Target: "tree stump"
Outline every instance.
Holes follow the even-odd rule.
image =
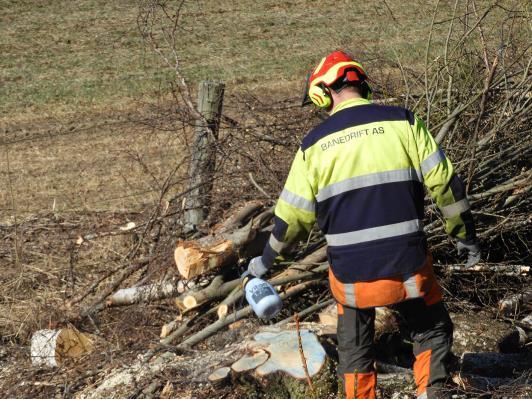
[[[314,333],[306,329],[300,329],[302,351],[300,350],[297,332],[290,327],[272,328],[254,335],[253,339],[244,344],[248,353],[239,359],[230,366],[233,372],[233,386],[248,398],[285,398],[290,399],[323,398],[336,393],[337,385],[334,363],[327,355],[318,338]],[[309,378],[312,385],[308,384]],[[306,368],[302,365],[306,363]]]

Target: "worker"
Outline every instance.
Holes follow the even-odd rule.
[[[464,186],[444,152],[440,149],[422,121],[410,111],[401,107],[377,105],[371,102],[372,92],[363,66],[343,51],[335,51],[322,59],[308,76],[304,104],[311,103],[328,112],[329,117],[305,136],[295,156],[284,188],[276,205],[273,231],[262,255],[251,260],[247,272],[258,277],[264,275],[293,243],[307,235],[316,221],[328,244],[329,278],[330,288],[338,308],[338,371],[347,399],[373,399],[376,395],[375,355],[373,346],[375,307],[390,306],[399,311],[406,321],[411,334],[415,359],[413,366],[418,398],[450,398],[445,385],[448,378],[447,362],[451,351],[453,326],[442,299],[442,290],[436,279],[422,224],[424,209],[424,185],[445,219],[446,232],[457,241],[458,253],[467,252],[467,267],[480,261],[480,251],[476,240],[474,224]]]

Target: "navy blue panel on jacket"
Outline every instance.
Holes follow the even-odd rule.
[[[386,278],[416,271],[423,265],[426,259],[426,241],[423,231],[400,236],[351,245],[328,247],[328,256],[332,271],[337,279],[343,283],[351,283],[359,281],[368,281],[381,278]]]
[[[264,249],[262,256],[262,260],[265,265],[271,265],[275,262],[275,258],[280,255],[273,249],[269,243],[267,243]]]
[[[279,241],[283,242],[284,240],[285,235],[288,228],[288,224],[282,219],[277,216],[274,216],[274,227],[272,231],[272,235]]]
[[[359,125],[382,121],[399,121],[403,120],[407,121],[413,126],[415,121],[414,114],[410,111],[401,107],[391,106],[387,106],[372,104],[368,104],[349,108],[339,111],[331,116],[325,121],[312,130],[303,140],[301,146],[301,150],[304,151],[324,137],[347,128]]]
[[[424,194],[422,183],[415,181],[405,181],[377,185],[351,190],[317,203],[317,221],[320,228],[325,234],[337,234],[392,224],[416,219],[423,220]]]

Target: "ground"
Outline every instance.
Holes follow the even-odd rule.
[[[31,367],[28,344],[34,331],[63,325],[68,318],[65,302],[82,294],[95,281],[145,255],[156,257],[148,269],[133,275],[132,281],[149,281],[175,272],[171,255],[177,233],[167,221],[180,210],[193,129],[173,95],[178,93],[173,72],[144,40],[142,19],[151,1],[66,1],[19,2],[1,1],[0,118],[0,324],[0,390],[7,397],[72,397],[78,389],[99,379],[97,372],[127,364],[157,341],[161,325],[173,319],[177,311],[170,300],[132,308],[107,310],[92,321],[85,320],[77,326],[99,336],[97,352],[51,371]],[[176,45],[181,70],[195,96],[195,88],[201,79],[220,79],[227,85],[221,129],[225,153],[220,158],[220,171],[227,172],[215,187],[221,198],[213,211],[212,225],[233,203],[263,195],[249,182],[249,171],[273,199],[279,193],[293,152],[305,131],[319,120],[315,113],[298,109],[305,72],[329,51],[341,47],[354,53],[369,70],[379,97],[385,98],[404,89],[404,71],[415,77],[414,83],[423,86],[425,66],[446,44],[450,20],[466,30],[474,26],[474,9],[460,3],[454,20],[452,2],[405,2],[388,0],[356,4],[348,1],[311,2],[300,0],[287,2],[225,1],[185,1],[179,12],[179,39]],[[488,45],[497,42],[511,23],[519,27],[514,46],[530,33],[526,4],[508,0],[491,10],[491,3],[478,1],[478,16],[488,11],[483,32]],[[120,227],[134,221],[139,227],[132,232],[120,233]],[[103,236],[77,244],[78,237],[101,232]],[[509,10],[516,10],[517,20],[500,19]],[[261,153],[252,152],[254,140],[260,140]],[[461,45],[453,35],[449,45]],[[470,63],[482,63],[473,56]],[[203,387],[207,398],[211,388]],[[481,42],[477,34],[471,41]]]

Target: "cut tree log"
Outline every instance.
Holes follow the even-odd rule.
[[[188,279],[198,276],[212,269],[219,268],[227,264],[234,263],[237,261],[235,246],[245,244],[252,239],[251,229],[245,229],[244,234],[235,241],[231,239],[228,239],[210,246],[203,246],[199,245],[195,242],[179,241],[174,253],[175,262],[181,276]]]
[[[135,287],[124,288],[117,291],[106,299],[106,306],[119,306],[128,305],[141,302],[146,302],[155,300],[159,300],[172,297],[181,294],[195,285],[193,282],[175,281],[164,282],[158,283]]]
[[[93,347],[92,339],[89,335],[70,328],[55,330],[39,330],[34,333],[31,342],[31,357],[33,365],[39,366],[54,367],[58,366],[66,358],[76,358],[91,351]]]
[[[229,312],[230,306],[236,303],[243,295],[243,287],[239,284],[234,288],[218,306],[217,311],[217,315],[219,319],[224,319]]]
[[[248,257],[260,254],[270,234],[269,230],[263,228],[271,216],[271,210],[268,210],[257,216],[257,220],[250,219],[242,228],[238,222],[244,217],[248,217],[252,213],[248,210],[244,212],[239,212],[239,218],[230,217],[231,222],[223,223],[210,235],[194,241],[179,241],[174,252],[174,258],[178,271],[184,278],[189,279],[210,271],[227,265],[236,263],[239,257]]]
[[[500,321],[495,320],[486,313],[475,313],[459,314],[451,313],[451,318],[454,324],[453,345],[453,353],[460,355],[465,352],[497,352],[510,353],[520,351],[527,341],[527,338],[522,329]]]
[[[460,372],[467,374],[478,375],[490,377],[512,377],[514,374],[528,371],[532,369],[532,354],[528,352],[507,354],[491,352],[478,353],[466,352],[461,356],[460,363]]]
[[[217,275],[209,286],[203,289],[185,293],[177,298],[175,301],[177,307],[184,313],[192,309],[197,306],[228,296],[234,291],[238,289],[241,284],[240,278],[235,279],[221,284],[219,280],[222,277]],[[211,287],[212,283],[215,286]]]
[[[182,318],[178,317],[177,318],[168,323],[164,324],[161,328],[160,338],[163,339],[167,337],[174,331],[178,328],[182,320]]]
[[[216,276],[211,282],[208,286],[202,289],[193,291],[189,291],[176,298],[175,302],[178,307],[183,313],[190,310],[195,308],[218,297],[225,295],[220,289],[223,283],[223,276]]]

